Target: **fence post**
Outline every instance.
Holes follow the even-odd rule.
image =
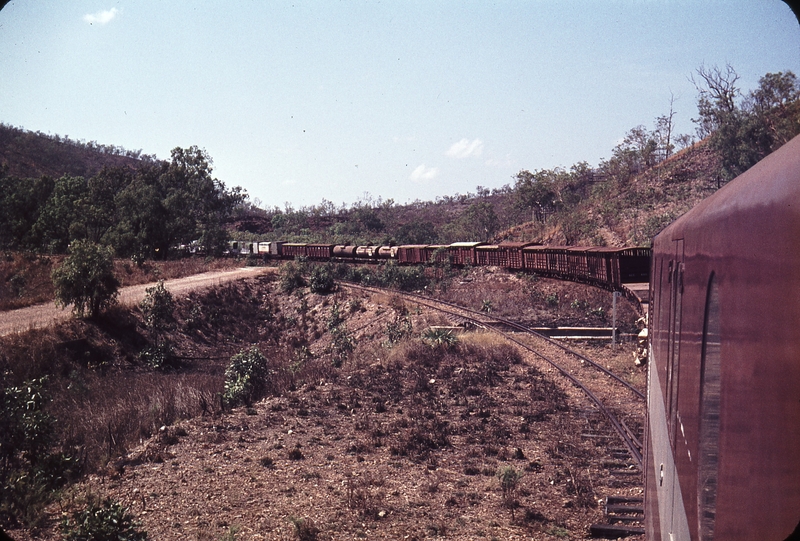
[[[612,297],[612,347],[616,347],[616,338],[617,316],[617,299],[620,294],[618,291],[614,291]]]

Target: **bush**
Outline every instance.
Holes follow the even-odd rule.
[[[66,519],[61,523],[65,541],[143,541],[147,539],[147,533],[139,530],[139,525],[122,505],[107,498],[101,505],[95,503],[91,504],[83,511],[74,513],[72,519]]]
[[[61,453],[51,454],[51,448],[54,438],[54,419],[43,410],[48,400],[43,391],[44,378],[26,382],[20,386],[13,386],[0,389],[0,522],[21,522],[34,529],[45,516],[45,509],[52,499],[53,493],[78,472],[77,460]]]
[[[458,344],[458,337],[449,329],[431,327],[423,335],[424,342],[434,349],[440,349],[438,348],[448,349],[454,347]]]
[[[262,395],[265,389],[269,372],[266,359],[257,348],[253,347],[249,350],[240,352],[232,357],[230,364],[225,373],[225,384],[223,400],[227,406],[232,407],[243,403],[249,406]]]
[[[28,465],[33,465],[45,456],[52,441],[54,430],[54,420],[42,409],[47,400],[43,392],[44,378],[26,382],[22,385],[3,388],[0,393],[0,481],[5,481],[6,476],[11,469],[24,468]]]
[[[61,265],[53,270],[52,278],[55,289],[56,303],[61,306],[74,305],[73,312],[79,317],[92,317],[115,302],[120,284],[113,273],[113,251],[110,247],[102,246],[83,239],[72,243],[69,248],[70,254]]]
[[[327,294],[333,291],[335,286],[334,275],[334,270],[331,264],[315,266],[311,273],[309,286],[312,293]]]
[[[151,330],[157,332],[165,330],[169,327],[172,321],[175,305],[173,297],[170,291],[165,288],[163,281],[159,281],[157,285],[146,289],[146,294],[139,306],[144,318],[146,326]]]
[[[306,282],[304,277],[305,271],[305,262],[299,259],[297,260],[284,263],[281,267],[280,289],[285,293],[290,293],[306,285]]]
[[[338,303],[334,302],[327,324],[328,330],[331,336],[331,353],[333,357],[333,365],[339,368],[348,357],[355,349],[355,342],[348,330],[344,319],[341,315]]]

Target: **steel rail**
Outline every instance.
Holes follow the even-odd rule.
[[[542,334],[519,323],[503,318],[468,308],[446,301],[436,299],[432,299],[415,293],[401,292],[405,296],[423,300],[433,300],[438,303],[478,316],[490,319],[508,326],[519,331],[533,335],[557,347],[589,364],[596,369],[605,375],[613,379],[640,399],[645,400],[646,396],[636,388],[606,368],[582,354],[553,339]],[[359,288],[370,289],[365,286],[356,285],[347,283],[348,287],[349,285]]]
[[[437,303],[468,312],[474,311],[441,301],[426,298],[418,295],[364,286],[348,283],[343,283],[347,287],[373,293],[390,293],[412,298],[418,303],[431,309],[452,315],[463,319],[482,329],[499,334],[508,340],[545,361],[557,370],[583,392],[598,408],[607,419],[627,448],[631,456],[641,472],[643,463],[642,444],[627,426],[589,389],[577,378],[558,363],[536,350],[520,341],[508,333],[485,325],[482,321],[475,318],[458,314],[432,304]],[[483,313],[477,313],[483,317]]]

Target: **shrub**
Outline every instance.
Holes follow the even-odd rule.
[[[165,288],[163,281],[159,281],[157,285],[146,289],[146,294],[139,306],[144,318],[146,326],[152,331],[159,332],[167,329],[172,321],[175,305],[173,297],[170,291]]]
[[[341,366],[355,348],[355,342],[348,330],[344,319],[341,314],[338,303],[334,302],[327,324],[328,329],[331,335],[331,351],[333,358],[333,365],[337,367]]]
[[[311,519],[305,519],[290,517],[290,519],[295,527],[295,531],[298,541],[315,541],[319,537],[320,530]]]
[[[171,342],[164,339],[158,339],[155,345],[145,347],[139,354],[139,359],[146,364],[153,368],[159,369],[166,368],[172,365],[174,361],[174,350]]]
[[[43,391],[44,378],[26,382],[22,385],[3,388],[0,393],[0,480],[4,481],[7,474],[12,468],[23,468],[27,465],[33,465],[45,455],[52,441],[54,429],[54,421],[43,409],[47,399]]]
[[[65,518],[62,523],[62,530],[65,541],[143,541],[147,539],[147,533],[139,530],[139,525],[122,505],[107,498],[102,504],[92,503],[85,510],[74,513],[72,519]]]
[[[281,266],[281,272],[280,287],[283,292],[290,293],[306,285],[304,276],[305,272],[305,262],[301,260],[289,261]]]
[[[423,340],[431,347],[435,349],[441,348],[446,349],[454,347],[458,344],[458,338],[450,329],[431,327],[423,334]]]
[[[311,273],[309,285],[311,292],[321,294],[327,294],[333,291],[335,286],[334,277],[334,271],[331,264],[315,266]]]
[[[74,305],[73,312],[79,317],[92,317],[115,302],[120,284],[113,273],[113,251],[110,247],[102,246],[83,239],[72,243],[69,249],[70,254],[61,265],[53,270],[52,278],[55,289],[56,303],[61,306]]]
[[[411,319],[407,313],[408,312],[396,312],[392,322],[387,323],[386,331],[388,342],[387,340],[388,347],[396,344],[405,338],[411,335],[413,328]]]
[[[249,350],[240,352],[232,357],[230,364],[225,373],[225,384],[223,398],[224,403],[230,407],[242,404],[251,405],[253,401],[261,396],[265,389],[269,372],[266,359],[257,348],[253,347]]]

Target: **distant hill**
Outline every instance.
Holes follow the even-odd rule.
[[[141,150],[132,151],[116,146],[99,144],[95,142],[74,141],[66,137],[29,131],[0,123],[0,166],[6,169],[6,175],[22,178],[38,178],[42,176],[58,178],[64,175],[90,177],[94,175],[104,167],[128,167],[135,170],[145,163],[152,163],[157,159],[153,156],[142,154]]]

